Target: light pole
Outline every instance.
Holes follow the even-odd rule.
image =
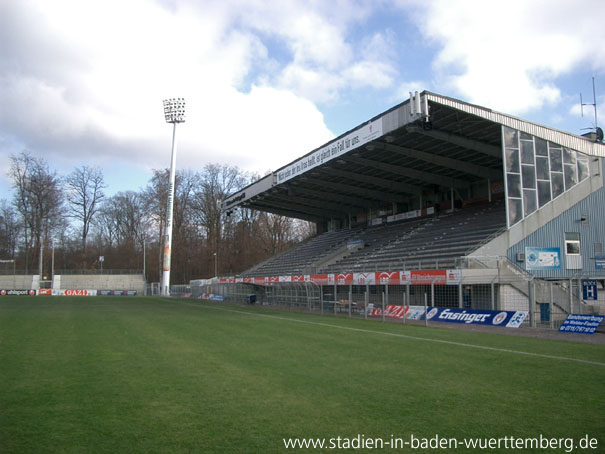
[[[215,277],[218,277],[217,268],[217,252],[215,252],[213,253],[214,257],[214,271]]]
[[[177,147],[176,136],[176,125],[185,121],[185,102],[184,98],[174,98],[163,101],[165,118],[167,123],[173,123],[173,128],[172,151],[171,158],[170,177],[168,201],[168,209],[166,219],[166,232],[164,242],[163,269],[161,284],[161,294],[164,296],[170,296],[170,277],[171,255],[173,217],[175,176],[176,156]]]

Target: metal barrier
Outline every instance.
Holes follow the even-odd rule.
[[[393,315],[397,308],[402,310],[403,306],[449,308],[469,310],[522,311],[529,313],[522,325],[527,327],[558,329],[569,313],[591,314],[599,312],[604,305],[594,306],[582,300],[578,292],[578,286],[568,281],[545,281],[507,278],[503,280],[497,277],[486,282],[462,281],[456,285],[320,285],[310,283],[281,283],[264,286],[251,284],[214,284],[201,287],[191,286],[190,291],[192,297],[199,298],[205,295],[221,295],[225,300],[245,304],[254,304],[277,307],[290,310],[359,318],[401,318],[401,314]],[[176,296],[174,289],[171,293]]]

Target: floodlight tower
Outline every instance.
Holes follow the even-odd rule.
[[[170,296],[170,280],[171,258],[172,235],[173,225],[174,193],[175,189],[175,172],[177,147],[176,136],[176,124],[185,122],[185,102],[184,98],[171,98],[163,101],[165,118],[167,123],[173,123],[173,131],[171,161],[169,190],[168,201],[168,209],[166,219],[166,225],[164,241],[163,270],[161,284],[161,294],[164,296]]]

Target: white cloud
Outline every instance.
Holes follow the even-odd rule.
[[[223,162],[252,171],[263,172],[280,166],[330,139],[332,135],[325,125],[321,113],[311,102],[286,90],[254,85],[252,71],[256,67],[274,68],[262,40],[248,27],[238,29],[231,26],[242,11],[223,2],[205,5],[202,13],[194,6],[182,5],[167,9],[153,2],[144,0],[91,2],[59,0],[53,2],[31,1],[9,7],[3,6],[0,26],[13,24],[0,38],[10,34],[13,46],[4,59],[7,63],[0,71],[0,101],[3,106],[0,116],[0,133],[7,144],[10,134],[12,152],[19,152],[21,146],[42,154],[44,158],[94,162],[126,162],[147,167],[161,168],[169,165],[170,127],[164,122],[161,99],[184,96],[188,102],[187,123],[179,127],[179,167],[199,168],[210,162]],[[291,44],[296,58],[310,65],[331,65],[336,56],[346,58],[346,47],[336,29],[326,26],[322,35],[333,43],[332,50],[313,48],[312,35],[304,32],[304,21],[291,30]],[[268,78],[261,73],[258,79]]]
[[[507,112],[518,114],[556,104],[561,100],[561,92],[553,80],[575,69],[582,63],[587,65],[587,71],[605,68],[605,54],[602,50],[602,44],[605,40],[605,29],[602,25],[602,18],[605,14],[605,3],[599,0],[589,1],[529,1],[520,0],[505,2],[474,0],[452,3],[448,0],[434,0],[423,4],[415,3],[420,12],[420,29],[427,38],[441,49],[434,61],[435,83],[441,92],[454,92],[466,100]]]

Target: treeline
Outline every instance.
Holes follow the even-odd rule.
[[[31,274],[39,274],[50,280],[51,270],[86,270],[113,269],[146,270],[147,282],[159,282],[168,202],[169,170],[156,170],[145,188],[108,195],[102,171],[98,168],[82,166],[63,176],[52,170],[45,160],[25,152],[11,158],[10,177],[13,189],[13,200],[0,200],[0,252],[1,266],[5,273],[14,269]],[[201,171],[178,171],[176,176],[173,227],[171,284],[188,283],[191,279],[206,278],[216,275],[231,275],[236,274],[312,235],[312,224],[243,208],[227,212],[220,209],[226,196],[246,186],[258,178],[235,167],[208,163]]]

